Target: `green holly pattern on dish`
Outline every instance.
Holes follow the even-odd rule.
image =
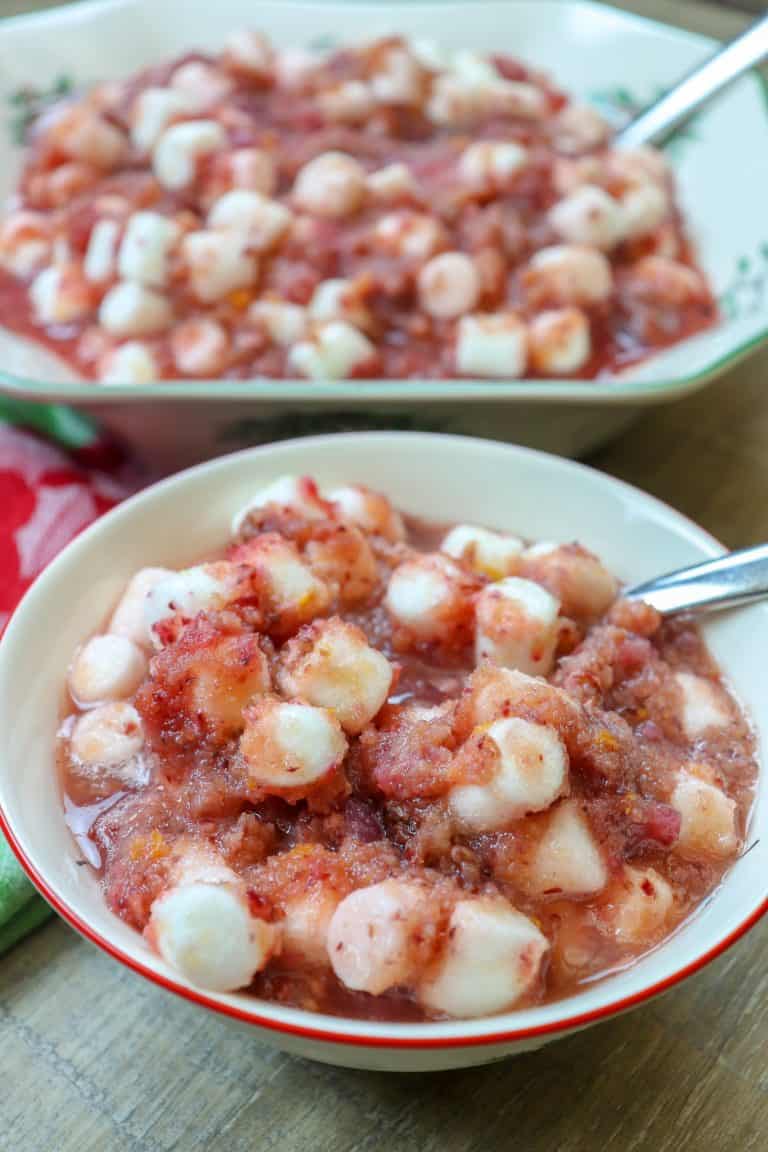
[[[29,132],[36,119],[51,105],[69,96],[75,87],[71,76],[60,74],[48,88],[40,88],[30,85],[26,85],[11,92],[7,99],[10,111],[9,122],[13,143],[18,146],[23,146],[27,141]]]

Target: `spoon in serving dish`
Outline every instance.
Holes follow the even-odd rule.
[[[656,609],[661,615],[666,616],[681,612],[719,610],[749,603],[768,597],[768,544],[763,544],[728,554],[720,558],[678,570],[630,587],[623,591],[623,598],[632,601],[641,601]]]
[[[742,34],[722,48],[678,82],[675,86],[616,133],[612,142],[618,148],[633,148],[646,144],[662,144],[683,123],[714,95],[749,69],[758,65],[768,57],[768,14],[755,22]]]

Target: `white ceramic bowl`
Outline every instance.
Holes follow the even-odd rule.
[[[609,380],[423,381],[198,381],[104,388],[77,382],[48,356],[0,328],[0,392],[18,399],[69,404],[125,437],[139,451],[165,468],[281,437],[348,428],[419,428],[493,437],[576,456],[623,429],[642,409],[698,389],[765,341],[768,334],[768,236],[765,229],[764,190],[768,183],[768,107],[759,72],[748,73],[700,114],[668,148],[695,247],[722,306],[721,324]],[[482,52],[507,51],[546,71],[569,92],[592,103],[618,123],[658,96],[716,48],[714,41],[587,0],[475,0],[471,2],[348,3],[341,0],[218,0],[215,5],[179,0],[95,0],[5,21],[0,26],[0,197],[12,192],[23,154],[14,132],[30,108],[53,96],[62,82],[77,88],[113,78],[196,47],[218,50],[233,27],[261,26],[278,45],[323,49],[388,33],[437,39],[448,48]],[[750,178],[733,180],[732,173],[745,171]]]
[[[232,514],[256,488],[282,472],[310,472],[324,484],[352,479],[386,491],[406,511],[430,518],[478,521],[530,537],[583,540],[624,579],[638,579],[719,553],[719,544],[685,518],[647,495],[583,466],[521,448],[462,438],[395,433],[311,438],[251,450],[198,467],[152,487],[111,512],[69,546],[34,585],[15,614],[0,647],[0,813],[4,827],[25,868],[45,896],[72,925],[118,960],[159,984],[230,1019],[252,1026],[254,1036],[310,1058],[357,1067],[423,1070],[478,1064],[532,1048],[644,1001],[701,967],[745,932],[768,909],[768,779],[764,754],[768,733],[768,702],[764,690],[764,653],[768,640],[768,607],[756,606],[710,620],[706,635],[735,692],[752,715],[762,740],[762,775],[748,840],[756,845],[736,863],[721,887],[673,937],[635,965],[562,1001],[482,1019],[417,1025],[362,1022],[313,1014],[244,996],[199,993],[150,950],[143,938],[107,910],[92,872],[75,864],[76,852],[65,825],[52,755],[66,668],[75,644],[100,625],[130,575],[144,564],[181,566],[224,544]]]

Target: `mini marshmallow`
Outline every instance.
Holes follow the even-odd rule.
[[[607,867],[587,820],[577,801],[564,799],[553,811],[547,822],[543,835],[536,845],[531,863],[525,874],[525,887],[531,894],[542,895],[587,896],[602,890],[608,882]]]
[[[346,732],[352,735],[359,733],[380,710],[387,698],[393,678],[393,669],[384,655],[368,644],[363,632],[336,617],[313,625],[309,635],[302,634],[289,641],[281,652],[278,679],[282,692],[333,712]]]
[[[507,185],[522,171],[527,167],[529,157],[526,149],[512,141],[501,141],[485,140],[470,145],[461,155],[458,168],[460,176],[474,187],[482,189],[490,187]]]
[[[185,62],[173,71],[170,81],[171,89],[182,93],[191,111],[197,113],[205,111],[222,102],[232,92],[232,82],[223,72],[207,63],[198,60]]]
[[[611,266],[605,256],[595,248],[575,245],[557,245],[541,249],[533,256],[523,275],[523,280],[527,295],[534,301],[565,305],[592,304],[601,302],[609,298],[613,290],[613,278]]]
[[[438,72],[450,70],[456,54],[442,42],[431,38],[417,38],[409,42],[410,50],[418,62],[431,71]]]
[[[116,220],[104,219],[97,222],[91,230],[83,264],[84,275],[90,282],[99,283],[111,279],[115,270],[118,239],[120,232],[120,226]]]
[[[329,490],[325,495],[327,500],[333,504],[340,518],[361,527],[365,532],[376,535],[380,535],[393,542],[405,540],[405,529],[402,518],[386,496],[371,490],[361,485],[346,485]]]
[[[704,860],[731,856],[737,851],[739,840],[736,824],[736,803],[720,788],[704,779],[692,771],[680,770],[671,799],[672,806],[680,813],[682,820],[676,848],[685,857]]]
[[[307,310],[300,305],[276,299],[259,299],[250,306],[248,313],[249,320],[257,323],[265,328],[272,342],[282,347],[287,347],[302,340],[306,334],[308,326]]]
[[[356,159],[342,152],[332,151],[320,154],[305,165],[298,173],[293,190],[294,200],[301,209],[315,215],[332,218],[340,218],[353,214],[361,205],[366,191],[366,172]]]
[[[559,598],[563,615],[578,619],[600,617],[606,612],[618,595],[619,587],[617,580],[595,555],[579,545],[560,545],[544,541],[527,548],[522,556],[522,575],[543,585]]]
[[[327,937],[330,924],[340,899],[329,886],[318,886],[310,889],[306,895],[286,902],[283,906],[283,919],[280,923],[282,942],[281,961],[290,963],[294,961],[318,967],[328,966],[330,962],[327,947]]]
[[[137,340],[125,342],[107,353],[99,365],[99,378],[102,383],[115,386],[126,385],[145,385],[157,381],[160,375],[160,369],[156,359],[150,348],[142,342]]]
[[[477,595],[475,649],[477,664],[485,658],[500,666],[519,670],[530,675],[545,675],[551,670],[558,634],[559,601],[538,584],[513,576],[487,586]]]
[[[490,58],[467,50],[459,50],[452,57],[449,70],[455,75],[470,83],[478,84],[494,84],[499,78],[499,74],[494,64]]]
[[[494,581],[513,574],[517,570],[519,557],[523,549],[523,543],[519,538],[472,525],[456,525],[444,538],[440,546],[440,550],[467,564],[475,571]]]
[[[630,239],[645,236],[655,231],[666,220],[669,210],[669,202],[665,190],[657,184],[648,182],[628,189],[621,197],[621,206],[623,211],[625,236]]]
[[[477,122],[496,115],[506,115],[529,120],[540,120],[547,112],[547,101],[543,92],[530,83],[507,81],[497,75],[484,80],[471,78],[454,71],[436,76],[426,110],[429,117],[436,124],[470,127]]]
[[[230,338],[224,327],[215,320],[203,318],[192,318],[177,326],[173,331],[171,337],[171,347],[177,369],[184,375],[193,377],[219,374],[225,369],[230,345]]]
[[[624,865],[620,875],[611,887],[609,895],[610,902],[604,914],[603,922],[622,945],[631,945],[650,942],[661,934],[674,905],[674,895],[669,883],[653,868],[637,868]]]
[[[417,194],[418,186],[409,168],[404,163],[394,163],[370,173],[367,178],[367,189],[374,198],[384,203],[396,201]]]
[[[153,170],[156,178],[163,187],[172,191],[186,187],[194,179],[197,161],[200,157],[218,150],[226,145],[226,135],[220,124],[212,120],[191,120],[165,128],[157,140],[153,152]]]
[[[0,264],[17,277],[26,278],[43,265],[49,261],[51,253],[51,229],[49,217],[42,213],[23,210],[9,214],[0,224]]]
[[[169,257],[180,236],[179,224],[167,217],[153,211],[142,211],[132,214],[128,220],[118,255],[118,272],[124,280],[137,282],[153,287],[164,287],[168,280],[168,265]]]
[[[73,729],[70,744],[70,753],[81,764],[116,768],[126,764],[140,754],[144,741],[141,719],[135,708],[126,702],[108,702],[100,705],[78,717]]]
[[[93,303],[89,286],[75,265],[52,265],[39,272],[29,288],[29,295],[38,323],[44,325],[69,324],[82,319],[92,311]]]
[[[335,380],[348,378],[352,372],[366,364],[375,354],[375,346],[356,328],[345,322],[330,322],[318,328],[312,340],[302,341],[290,347],[288,359],[291,369],[301,376],[316,380]]]
[[[335,974],[344,986],[353,990],[378,995],[396,986],[408,983],[413,976],[417,953],[417,941],[425,916],[426,891],[418,886],[394,879],[390,879],[353,892],[340,902],[330,922],[327,940],[328,954]]]
[[[326,511],[316,494],[316,488],[303,477],[287,474],[279,477],[263,488],[257,491],[251,499],[233,517],[231,529],[233,537],[238,534],[249,514],[272,505],[291,509],[308,519],[321,519],[326,515]]]
[[[218,198],[213,204],[207,218],[208,226],[214,230],[235,231],[246,235],[251,246],[258,251],[267,251],[274,247],[285,234],[291,223],[292,215],[289,209],[279,202],[268,198],[258,193],[244,189],[234,189]]]
[[[694,268],[675,260],[666,257],[652,255],[644,257],[631,266],[626,284],[626,291],[629,296],[635,296],[657,306],[678,308],[688,304],[695,300],[705,299],[707,295],[707,287],[702,277]]]
[[[153,902],[148,931],[162,958],[192,984],[216,992],[234,991],[250,984],[256,973],[265,967],[277,944],[277,927],[251,915],[246,895],[236,879],[231,883],[199,881],[177,884]]]
[[[236,232],[202,230],[189,233],[183,238],[181,246],[182,257],[188,273],[192,290],[201,302],[210,303],[220,300],[237,290],[251,287],[257,279],[259,267],[257,258],[252,254],[248,237]]]
[[[145,568],[140,570],[133,576],[115,609],[108,626],[108,632],[117,636],[126,637],[139,647],[148,648],[152,646],[152,638],[146,623],[144,606],[147,595],[157,584],[174,575],[170,570],[162,568]]]
[[[250,147],[233,150],[226,155],[225,162],[229,173],[232,188],[252,191],[266,197],[271,197],[277,186],[277,174],[275,162],[269,151]]]
[[[266,81],[270,79],[274,68],[274,52],[268,40],[262,33],[249,29],[238,29],[227,38],[225,49],[225,62],[233,69],[244,74],[254,80]]]
[[[263,700],[254,705],[245,712],[246,727],[240,741],[240,750],[246,765],[250,781],[267,792],[280,792],[311,787],[324,778],[346,755],[347,743],[338,721],[330,711],[303,703]]]
[[[89,705],[105,701],[126,699],[134,694],[147,673],[147,661],[143,651],[127,637],[111,634],[94,636],[82,646],[76,655],[69,671],[68,682],[71,695],[79,706]]]
[[[163,331],[169,327],[173,318],[172,305],[167,297],[137,282],[120,282],[108,291],[102,300],[98,313],[100,326],[111,334],[119,337],[149,335]]]
[[[528,357],[528,331],[522,319],[513,312],[503,313],[479,314],[462,317],[457,328],[456,361],[457,371],[466,375],[513,379],[518,378],[524,374]]]
[[[183,620],[190,620],[203,611],[220,609],[225,606],[229,599],[236,580],[236,568],[224,562],[196,566],[170,574],[151,586],[144,599],[144,617],[147,629],[155,647],[162,647],[162,642],[157,633],[157,625],[178,616]]]
[[[264,591],[269,600],[273,614],[294,616],[299,624],[310,620],[327,608],[331,595],[325,583],[318,579],[304,562],[293,544],[277,535],[265,534],[254,538],[249,544],[247,564],[258,571]]]
[[[406,628],[419,639],[425,641],[438,641],[445,638],[447,627],[452,619],[462,615],[466,609],[466,598],[460,569],[448,558],[435,554],[421,556],[405,562],[394,569],[388,584],[384,603],[389,614],[396,623]]]
[[[554,376],[569,375],[581,369],[589,359],[591,352],[591,337],[589,321],[581,309],[571,308],[544,311],[533,318],[528,329],[530,353],[533,368],[540,374]]]
[[[358,80],[349,80],[320,91],[316,96],[317,106],[326,119],[333,122],[352,124],[364,123],[376,108],[376,99],[370,86]]]
[[[445,230],[438,219],[425,213],[410,211],[399,211],[386,214],[379,218],[375,226],[373,237],[377,245],[392,253],[420,262],[426,261],[442,247],[445,241]]]
[[[499,830],[530,812],[540,811],[550,806],[568,787],[568,757],[560,737],[553,729],[515,717],[496,720],[482,735],[483,743],[490,742],[497,757],[492,777],[482,784],[454,787],[449,794],[450,807],[459,822],[474,832]]]
[[[536,985],[549,943],[533,922],[505,901],[487,897],[460,900],[453,909],[444,950],[435,969],[419,985],[419,999],[430,1010],[461,1018],[478,1016],[503,1011],[511,1007]]]
[[[77,103],[56,112],[56,120],[50,131],[59,151],[71,159],[106,170],[115,168],[124,157],[127,146],[127,139],[118,128],[82,103]]]
[[[723,694],[716,685],[702,677],[686,672],[677,672],[674,677],[682,697],[681,723],[685,734],[690,740],[696,740],[712,730],[721,729],[729,724],[731,719]]]
[[[589,151],[606,142],[611,134],[611,126],[591,105],[571,101],[557,116],[553,123],[553,138],[555,146],[559,151],[569,154],[577,154]]]
[[[358,286],[351,280],[337,278],[322,281],[315,290],[308,308],[309,319],[317,323],[327,323],[333,321],[343,321],[363,330],[371,325],[371,314],[361,300]]]
[[[411,107],[419,105],[422,97],[423,73],[416,59],[405,47],[393,46],[386,51],[383,59],[378,59],[376,70],[370,79],[370,86],[375,99],[381,103],[389,105]]]
[[[477,270],[471,257],[461,252],[446,252],[432,258],[420,271],[418,279],[418,293],[421,306],[428,314],[436,318],[447,319],[457,317],[472,310],[476,303],[480,292],[480,282]]]
[[[173,120],[190,112],[191,108],[188,97],[184,92],[162,87],[148,87],[139,94],[133,106],[131,117],[131,139],[134,146],[140,153],[147,153],[151,151],[164,131]]]
[[[549,212],[550,223],[557,233],[570,243],[594,247],[609,252],[623,239],[625,232],[625,221],[621,205],[603,189],[595,185],[584,185],[557,203]]]

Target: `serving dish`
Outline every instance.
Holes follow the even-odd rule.
[[[298,1054],[347,1066],[423,1070],[477,1064],[538,1047],[549,1040],[643,1002],[702,966],[744,933],[768,908],[765,879],[768,850],[764,831],[768,815],[764,748],[768,714],[760,685],[761,638],[768,634],[768,610],[759,605],[708,621],[704,635],[732,690],[753,718],[761,748],[761,778],[748,836],[749,847],[715,894],[673,937],[637,963],[563,1001],[475,1021],[412,1025],[362,1022],[313,1014],[241,996],[200,993],[171,971],[133,931],[106,910],[95,878],[76,864],[53,775],[51,748],[59,721],[60,689],[71,653],[80,638],[98,627],[131,573],[145,563],[183,565],[223,543],[231,516],[257,487],[282,473],[312,472],[323,485],[352,479],[386,491],[406,511],[434,519],[480,521],[527,536],[569,540],[575,535],[601,555],[623,580],[640,579],[718,554],[720,546],[702,530],[651,497],[579,465],[519,448],[460,438],[391,433],[308,438],[233,455],[172,478],[128,501],[75,541],[36,583],[12,620],[0,648],[0,803],[3,825],[25,868],[53,905],[81,932],[129,967],[190,1000],[255,1029],[255,1034]],[[60,621],[54,636],[38,625],[43,619]]]
[[[0,352],[5,366],[0,388],[16,398],[72,404],[122,435],[146,456],[170,466],[254,442],[310,431],[377,426],[421,427],[494,436],[576,455],[620,430],[646,405],[668,400],[697,389],[764,341],[768,322],[764,285],[766,267],[759,191],[768,175],[768,161],[757,142],[765,135],[765,97],[758,74],[745,76],[675,140],[670,153],[700,261],[720,299],[723,324],[608,381],[351,382],[332,384],[297,382],[186,382],[101,390],[75,381],[56,361],[6,332],[0,333]],[[7,22],[0,33],[0,92],[6,119],[2,189],[10,192],[18,173],[21,150],[11,139],[32,112],[63,91],[104,79],[104,59],[116,60],[115,77],[198,44],[220,48],[229,30],[244,23],[261,26],[278,45],[301,44],[318,50],[396,30],[413,37],[436,36],[448,46],[487,50],[499,44],[500,29],[516,55],[548,70],[564,88],[620,121],[712,51],[713,42],[592,3],[484,3],[471,6],[423,3],[398,6],[313,4],[247,5],[241,0],[225,0],[213,16],[197,6],[180,17],[181,0],[150,6],[148,0],[123,0],[116,4],[93,3]],[[728,188],[725,212],[724,174],[748,164],[753,178]]]

